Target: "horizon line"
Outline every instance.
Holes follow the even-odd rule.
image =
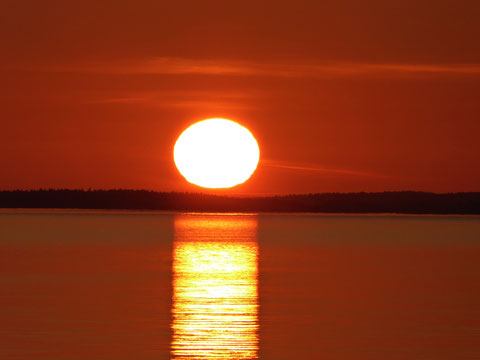
[[[216,189],[207,190],[207,192],[197,191],[156,190],[137,188],[139,189],[129,188],[48,188],[32,188],[28,189],[0,189],[0,192],[51,192],[55,191],[90,192],[120,192],[124,191],[133,192],[143,192],[165,194],[199,195],[221,197],[240,197],[244,198],[249,197],[282,197],[295,196],[318,195],[341,194],[341,195],[356,194],[374,194],[397,193],[408,193],[429,194],[440,195],[463,194],[480,194],[480,190],[476,191],[462,191],[440,192],[420,190],[404,189],[406,190],[390,190],[368,191],[356,191],[342,192],[334,191],[316,192],[294,193],[262,194],[260,193],[241,193],[229,194],[211,193]],[[217,189],[217,191],[229,191],[223,188],[221,189]]]

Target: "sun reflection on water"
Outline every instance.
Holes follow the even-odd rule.
[[[172,356],[177,359],[257,359],[258,343],[258,269],[257,220],[256,216],[229,215],[180,215],[175,218],[175,239],[173,257],[173,323]]]

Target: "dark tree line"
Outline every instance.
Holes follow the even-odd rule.
[[[18,190],[16,191],[0,191],[0,208],[54,208],[93,209],[123,209],[214,212],[314,212],[337,213],[400,213],[423,214],[480,214],[480,192],[438,194],[434,193],[405,191],[398,192],[358,193],[329,193],[245,198],[211,195],[195,193],[171,193],[137,190],[34,190],[26,191]]]

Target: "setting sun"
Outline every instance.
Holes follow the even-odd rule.
[[[231,120],[215,118],[201,121],[192,125],[181,134],[174,147],[174,161],[179,171],[189,182],[202,187],[211,188],[228,188],[245,182],[255,170],[259,161],[259,150],[258,143],[248,129]]]

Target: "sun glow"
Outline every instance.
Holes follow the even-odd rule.
[[[185,130],[178,139],[174,148],[174,161],[180,173],[185,177],[188,182],[207,188],[228,188],[242,183],[249,179],[257,167],[260,151],[256,140],[248,129],[230,120],[217,118],[204,120],[194,124]]]

